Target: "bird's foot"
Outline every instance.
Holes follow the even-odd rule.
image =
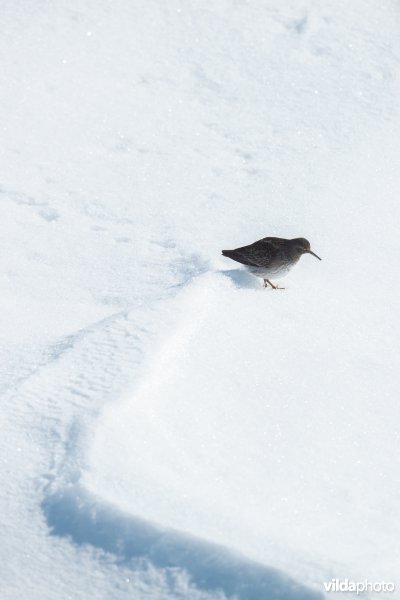
[[[278,286],[280,285],[275,285],[270,281],[266,279],[264,279],[264,287],[267,287],[267,283],[268,284],[274,289],[285,289],[285,288]]]

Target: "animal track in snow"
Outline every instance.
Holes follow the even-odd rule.
[[[48,202],[39,200],[31,196],[24,193],[6,189],[0,186],[0,194],[13,202],[17,205],[31,207],[36,213],[41,218],[48,222],[52,222],[57,220],[61,217],[58,211],[50,206]]]

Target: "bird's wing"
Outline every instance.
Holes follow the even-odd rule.
[[[258,266],[264,264],[273,258],[285,242],[286,241],[280,238],[268,237],[257,241],[250,245],[235,249],[233,258],[237,261],[249,266]]]
[[[257,265],[253,263],[250,257],[240,252],[240,249],[236,249],[234,250],[223,250],[222,253],[225,256],[230,258],[235,261],[248,266],[257,266]]]

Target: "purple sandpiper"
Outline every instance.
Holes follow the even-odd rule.
[[[309,241],[303,238],[288,239],[273,237],[266,237],[249,245],[231,250],[222,250],[223,255],[245,265],[253,275],[263,278],[265,288],[268,284],[274,289],[285,289],[271,283],[270,278],[280,278],[285,276],[289,271],[299,260],[302,255],[306,253],[311,254],[320,260],[322,259],[311,250]]]

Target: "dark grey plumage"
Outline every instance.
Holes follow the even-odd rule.
[[[321,260],[310,248],[310,243],[304,238],[287,239],[272,237],[266,237],[249,245],[231,250],[222,250],[223,255],[243,264],[255,275],[264,279],[264,285],[270,284],[275,290],[278,286],[273,285],[269,280],[270,276],[280,278],[286,275],[289,271],[298,261],[303,253],[309,253]]]

